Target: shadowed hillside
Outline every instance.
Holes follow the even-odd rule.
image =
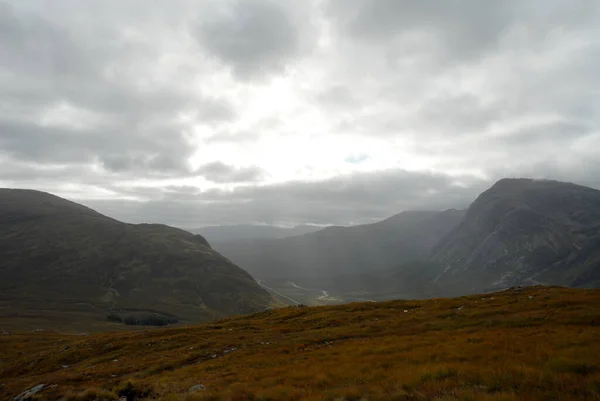
[[[125,224],[102,215],[85,207],[49,194],[35,191],[1,189],[0,194],[0,312],[3,327],[10,323],[22,328],[28,327],[29,323],[44,327],[47,318],[51,327],[72,327],[85,320],[81,326],[93,330],[94,326],[104,324],[109,310],[121,317],[148,315],[180,320],[198,321],[259,310],[270,304],[270,297],[248,274],[214,251],[203,237],[167,226],[146,224],[136,225]]]
[[[71,336],[54,333],[20,333],[0,335],[0,398],[9,399],[40,384],[45,385],[35,397],[39,400],[115,400],[121,395],[130,400],[186,400],[190,401],[291,400],[449,401],[478,400],[495,401],[598,400],[600,396],[600,342],[600,291],[536,287],[459,298],[350,304],[336,307],[286,308],[186,328],[158,329],[141,333],[107,333],[90,336]]]

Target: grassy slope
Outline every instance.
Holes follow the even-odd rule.
[[[204,238],[172,227],[152,224],[131,225],[119,222],[78,204],[45,193],[34,191],[0,189],[0,328],[21,327],[61,327],[65,330],[76,329],[71,322],[86,321],[84,326],[101,329],[108,309],[143,309],[169,313],[190,321],[205,321],[234,314],[246,313],[263,309],[270,301],[269,295],[261,289],[252,277],[212,249]]]
[[[151,399],[180,400],[427,400],[551,400],[600,399],[600,291],[544,287],[535,287],[524,290],[449,299],[351,304],[333,307],[287,308],[190,327],[139,332],[106,333],[90,336],[68,336],[50,332],[0,335],[0,398],[9,399],[24,390],[41,383],[56,385],[39,394],[42,399],[59,399],[67,392],[69,400],[94,399],[93,392],[79,393],[86,389],[103,389],[108,396],[131,381],[133,389],[141,393],[149,392]],[[202,383],[208,390],[187,395],[189,387]]]

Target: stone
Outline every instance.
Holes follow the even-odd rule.
[[[24,401],[43,390],[46,386],[45,384],[40,384],[20,394],[13,398],[13,401]]]
[[[202,391],[206,390],[206,387],[202,384],[198,384],[191,387],[190,388],[188,392],[191,393],[193,393],[198,391]]]

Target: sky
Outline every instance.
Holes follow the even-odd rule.
[[[187,228],[231,224],[357,224],[375,221],[405,210],[464,208],[497,180],[504,177],[545,178],[570,181],[600,189],[600,3],[596,0],[302,0],[103,0],[0,0],[0,187],[40,189],[81,203],[123,221],[163,223]]]

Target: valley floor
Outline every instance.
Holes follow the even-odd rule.
[[[17,394],[43,383],[45,387],[33,397],[40,400],[72,400],[117,399],[118,394],[134,399],[183,400],[470,400],[600,400],[600,291],[544,287],[534,287],[458,298],[415,301],[369,302],[335,306],[283,308],[196,326],[132,332],[118,332],[79,336],[48,332],[0,333],[0,399],[12,400]]]

